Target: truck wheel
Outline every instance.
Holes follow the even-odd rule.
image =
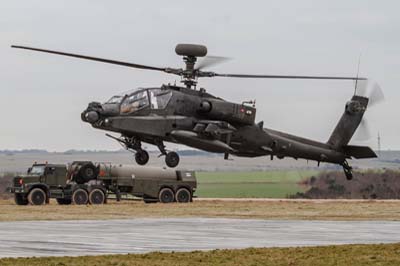
[[[46,203],[46,193],[42,190],[44,189],[39,188],[35,188],[31,190],[28,195],[28,202],[32,205],[42,205]]]
[[[83,165],[81,169],[79,171],[79,175],[84,179],[79,181],[83,181],[83,183],[87,182],[96,178],[97,176],[97,170],[95,166],[93,164],[89,163],[90,164]]]
[[[72,202],[76,205],[84,205],[88,203],[88,194],[86,190],[80,188],[76,190],[75,190],[72,196]]]
[[[174,202],[174,194],[172,190],[173,189],[168,188],[164,188],[160,190],[159,195],[159,202],[164,203],[170,203]]]
[[[143,165],[147,164],[147,163],[149,160],[149,155],[147,151],[143,150],[138,150],[135,155],[135,160],[139,165]]]
[[[103,191],[99,189],[95,189],[91,191],[89,195],[89,200],[90,204],[94,204],[92,205],[99,204],[104,204],[105,200],[105,195]]]
[[[182,203],[187,203],[191,201],[191,194],[189,190],[185,188],[181,188],[176,192],[176,196],[175,197],[177,202]]]
[[[57,198],[56,200],[59,205],[69,205],[73,202],[72,201],[71,199]]]
[[[165,161],[168,167],[174,168],[175,167],[179,164],[179,155],[175,152],[170,152],[166,154]]]
[[[19,205],[27,205],[29,203],[26,197],[25,198],[23,194],[14,194],[14,199],[16,204]]]

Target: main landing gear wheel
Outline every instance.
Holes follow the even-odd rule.
[[[169,152],[166,154],[165,161],[168,167],[174,168],[175,167],[179,164],[179,155],[175,152]]]
[[[41,205],[45,204],[46,200],[46,193],[42,190],[44,189],[39,188],[35,188],[31,190],[28,195],[28,202],[32,205]]]
[[[135,155],[135,160],[139,165],[143,165],[147,164],[147,163],[149,160],[149,155],[147,151],[143,150],[138,150]]]

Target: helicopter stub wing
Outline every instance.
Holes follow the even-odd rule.
[[[214,139],[202,138],[196,133],[191,131],[183,130],[173,130],[170,134],[175,140],[178,143],[184,144],[192,147],[211,152],[220,153],[234,152],[234,149],[224,142],[220,140]]]
[[[232,132],[236,131],[236,128],[224,121],[203,120],[199,120],[201,121],[198,121],[193,129],[194,132],[201,134],[205,134],[214,136],[221,135],[231,134]]]

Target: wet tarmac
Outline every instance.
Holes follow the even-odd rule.
[[[0,257],[67,256],[136,253],[144,253],[154,251],[183,251],[256,247],[271,247],[304,246],[361,243],[385,243],[400,242],[400,222],[384,221],[333,221],[259,220],[208,218],[168,218],[164,219],[145,218],[125,220],[66,221],[0,222]]]

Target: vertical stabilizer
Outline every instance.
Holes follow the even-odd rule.
[[[350,141],[356,130],[360,124],[363,116],[368,104],[368,98],[360,96],[354,95],[349,102],[347,102],[345,107],[345,111],[342,116],[335,128],[328,141],[328,143],[333,149],[338,150],[342,150]]]

